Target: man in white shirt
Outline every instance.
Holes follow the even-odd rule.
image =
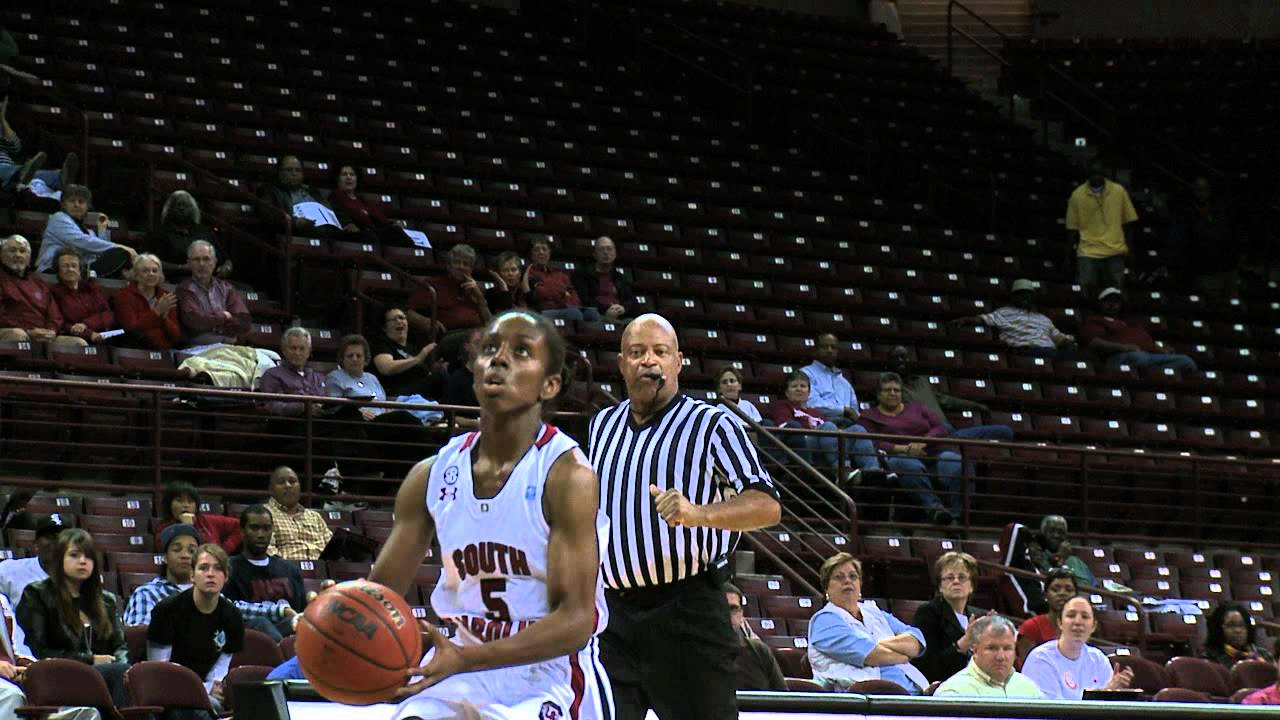
[[[16,607],[27,585],[47,578],[51,563],[50,556],[54,550],[59,533],[68,527],[61,516],[56,513],[38,520],[35,527],[35,548],[38,554],[34,557],[6,560],[0,563],[0,592]],[[8,528],[21,528],[21,520],[9,523]]]

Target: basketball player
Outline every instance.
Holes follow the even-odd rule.
[[[395,503],[395,525],[368,578],[404,594],[433,540],[438,534],[445,568],[430,600],[435,613],[457,625],[457,640],[451,641],[434,628],[428,628],[433,647],[410,677],[421,676],[401,691],[396,720],[468,717],[538,719],[612,718],[613,712],[609,683],[600,664],[595,636],[606,624],[599,554],[607,523],[599,513],[597,477],[575,441],[542,420],[542,407],[562,390],[565,344],[553,325],[540,315],[514,310],[497,316],[485,330],[474,369],[474,387],[481,409],[480,430],[452,438],[437,455],[417,464],[402,484]]]

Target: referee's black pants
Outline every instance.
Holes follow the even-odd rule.
[[[730,720],[738,717],[736,706],[737,673],[736,666],[741,644],[731,627],[727,602],[717,572],[711,571],[670,584],[629,590],[605,590],[609,613],[608,626],[601,636],[601,657],[610,679],[619,720],[643,720],[649,707],[663,720]]]

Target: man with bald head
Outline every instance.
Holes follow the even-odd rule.
[[[84,347],[87,343],[79,337],[59,334],[66,322],[48,284],[30,272],[31,250],[29,242],[22,235],[12,235],[0,241],[0,341],[17,342],[51,342],[64,347]]]
[[[595,414],[590,425],[590,457],[601,483],[601,504],[610,521],[608,547],[601,558],[610,618],[601,639],[601,656],[611,681],[619,720],[641,720],[651,707],[662,718],[736,718],[736,658],[741,646],[729,622],[729,609],[721,585],[728,577],[727,557],[741,532],[774,525],[782,514],[775,487],[738,421],[726,410],[680,393],[679,383],[682,361],[675,328],[661,315],[644,314],[629,322],[623,334],[618,361],[629,399]]]

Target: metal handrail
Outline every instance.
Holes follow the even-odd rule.
[[[1140,600],[1132,596],[1095,586],[1078,584],[1078,588],[1087,594],[1096,594],[1101,596],[1124,601],[1133,607],[1140,618],[1138,640],[1140,650],[1145,654],[1147,650],[1147,624],[1149,613],[1141,604]],[[1043,581],[1047,577],[1040,573],[1012,567],[998,562],[982,559],[976,559],[980,567],[990,568],[1012,576]]]
[[[808,478],[803,478],[793,470],[792,466],[779,462],[757,444],[757,449],[773,460],[775,465],[798,484],[817,484],[835,495],[844,504],[850,525],[848,533],[840,533],[834,524],[828,523],[829,528],[837,534],[846,535],[850,540],[852,548],[856,551],[859,540],[857,506],[851,497],[822,473],[817,470],[767,428],[745,414],[735,402],[722,398],[723,404],[754,432],[758,438],[766,438],[775,450],[780,450],[795,467],[799,467]],[[813,597],[822,597],[823,593],[795,568],[804,566],[803,559],[793,552],[788,563],[771,551],[753,532],[742,535],[757,552],[761,552],[788,578],[802,587]],[[816,517],[821,517],[808,503],[783,484],[778,484],[780,492],[786,492]],[[823,532],[798,516],[794,516],[790,521],[799,526],[806,532],[820,536]],[[827,553],[832,554],[841,550],[833,545],[828,544]],[[823,552],[818,548],[810,548],[811,552]]]

